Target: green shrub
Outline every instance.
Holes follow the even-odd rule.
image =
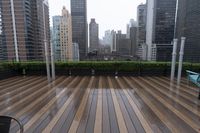
[[[86,61],[82,62],[65,62],[67,63],[61,62],[56,62],[55,65],[56,70],[67,70],[72,69],[77,70],[94,69],[97,71],[110,71],[114,72],[117,71],[122,72],[126,72],[153,71],[162,71],[162,72],[166,71],[170,71],[171,67],[171,63],[167,62],[144,62],[116,61],[114,62],[108,61],[95,62]],[[18,63],[14,62],[3,62],[1,63],[0,64],[0,71],[11,70],[12,70],[22,73],[24,68],[27,71],[46,71],[46,66],[45,62],[22,62]],[[200,64],[198,63],[194,64],[188,63],[184,63],[183,66],[183,71],[188,70],[197,71],[195,72],[200,72]],[[178,62],[176,65],[177,69],[178,67]]]

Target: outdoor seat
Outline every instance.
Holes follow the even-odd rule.
[[[198,73],[187,70],[186,73],[187,71],[188,80],[193,83],[200,88],[200,74]],[[200,100],[200,90],[199,93],[199,97],[198,97]]]
[[[21,123],[16,119],[12,117],[6,116],[0,116],[0,133],[9,133],[11,125],[12,120],[16,121],[19,126],[20,130],[20,133],[23,133],[23,127]]]

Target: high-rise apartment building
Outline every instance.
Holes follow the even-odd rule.
[[[71,6],[72,24],[72,39],[73,43],[78,43],[79,46],[80,60],[84,60],[85,59],[87,55],[88,43],[88,32],[87,27],[88,29],[87,22],[87,4],[86,0],[71,0]]]
[[[130,19],[129,25],[128,23],[127,25],[127,29],[126,38],[129,39],[130,39],[130,28],[133,27],[137,27],[137,23],[134,19]]]
[[[131,50],[130,55],[135,56],[137,51],[138,46],[137,39],[138,39],[137,36],[138,36],[137,33],[138,35],[137,30],[138,30],[137,27],[133,26],[134,27],[130,27],[130,37],[131,45],[130,52]]]
[[[71,20],[71,16],[68,11],[65,7],[63,7],[62,12],[62,16],[54,16],[53,19],[53,44],[54,48],[55,58],[57,61],[71,61],[73,60],[72,39],[72,31]]]
[[[147,10],[146,4],[140,4],[137,8],[137,15],[138,29],[138,43],[139,47],[140,45],[145,43],[146,41],[146,14],[147,16],[146,8]]]
[[[73,57],[72,48],[72,31],[71,20],[71,16],[68,11],[67,11],[65,7],[64,7],[62,11],[61,21],[60,26],[60,40],[61,56],[61,61],[72,61]]]
[[[60,39],[60,30],[61,16],[53,16],[53,24],[52,37],[52,41],[54,49],[54,57],[56,61],[61,61],[61,54]]]
[[[95,51],[97,51],[99,48],[99,26],[96,22],[95,19],[91,19],[91,21],[89,25],[89,38],[90,42],[89,40],[90,47],[88,48],[90,48],[90,52]]]
[[[112,30],[111,33],[111,52],[113,53],[117,51],[117,36],[115,35],[117,35],[116,32],[117,31]]]
[[[16,61],[39,60],[44,60],[45,58],[45,40],[48,48],[49,50],[50,40],[49,15],[49,10],[48,1],[46,0],[0,0],[0,27],[1,41],[0,45],[1,51],[0,55],[2,56],[0,60],[6,60],[11,61],[16,60]]]
[[[112,31],[108,30],[106,31],[105,32],[105,36],[104,34],[103,41],[104,45],[108,45],[111,46],[112,41],[111,32]]]
[[[178,50],[180,50],[181,37],[186,37],[185,47],[184,52],[184,61],[191,62],[200,62],[200,1],[198,0],[179,0],[178,2],[178,6],[176,32],[176,38],[180,39],[179,40],[178,46]]]
[[[119,47],[121,38],[122,39],[126,39],[126,34],[122,34],[122,31],[120,29],[116,34],[116,51],[119,52]]]
[[[118,49],[117,53],[121,56],[130,56],[131,54],[131,40],[126,38],[125,39],[123,38],[121,39],[119,39],[118,42]]]
[[[168,52],[166,48],[167,47],[172,50],[172,47],[171,42],[173,41],[174,35],[175,22],[176,10],[176,0],[147,0],[147,14],[146,33],[146,43],[148,47],[148,55],[147,53],[148,60],[156,60],[158,59],[163,61],[167,61],[171,60],[171,54],[169,56],[168,53],[173,53],[171,52],[173,51]],[[157,49],[156,54],[157,55],[153,54],[152,50],[156,48],[155,47],[159,46],[159,49]],[[157,50],[162,49],[162,47],[163,45],[163,49],[166,49],[166,51],[166,52],[167,53],[160,52]],[[165,51],[165,50],[163,50],[161,51]],[[161,55],[158,54],[161,53]]]

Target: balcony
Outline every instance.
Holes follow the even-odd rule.
[[[53,132],[57,133],[68,132],[72,133],[77,132],[83,133],[84,132],[88,133],[92,132],[115,133],[119,132],[124,133],[128,132],[147,133],[156,132],[154,133],[164,132],[171,133],[169,132],[191,133],[200,132],[200,101],[197,99],[198,95],[198,88],[188,83],[186,78],[182,78],[180,86],[170,82],[169,78],[165,76],[121,76],[117,77],[113,76],[97,76],[58,76],[55,81],[50,84],[47,83],[45,76],[16,76],[6,79],[0,80],[0,115],[7,115],[12,116],[18,119],[23,123],[25,132],[34,132],[38,133],[42,132],[46,133]],[[13,123],[11,128],[11,132],[16,132],[20,129]]]

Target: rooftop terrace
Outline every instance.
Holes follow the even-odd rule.
[[[76,132],[81,133],[85,132],[90,133],[94,132],[97,133],[115,133],[119,132],[124,133],[128,132],[133,133],[149,133],[153,132],[157,133],[162,132],[168,133],[172,132],[189,133],[200,132],[200,101],[197,99],[198,95],[198,88],[188,84],[187,80],[183,77],[180,87],[172,84],[170,86],[170,80],[166,77],[119,77],[117,78],[109,76],[75,76],[69,77],[63,76],[57,77],[56,81],[48,85],[46,77],[40,76],[31,76],[23,77],[19,76],[6,79],[0,81],[0,115],[10,115],[18,119],[23,123],[25,132],[63,133],[69,132],[74,133]],[[18,127],[13,122],[11,132],[18,132]]]

